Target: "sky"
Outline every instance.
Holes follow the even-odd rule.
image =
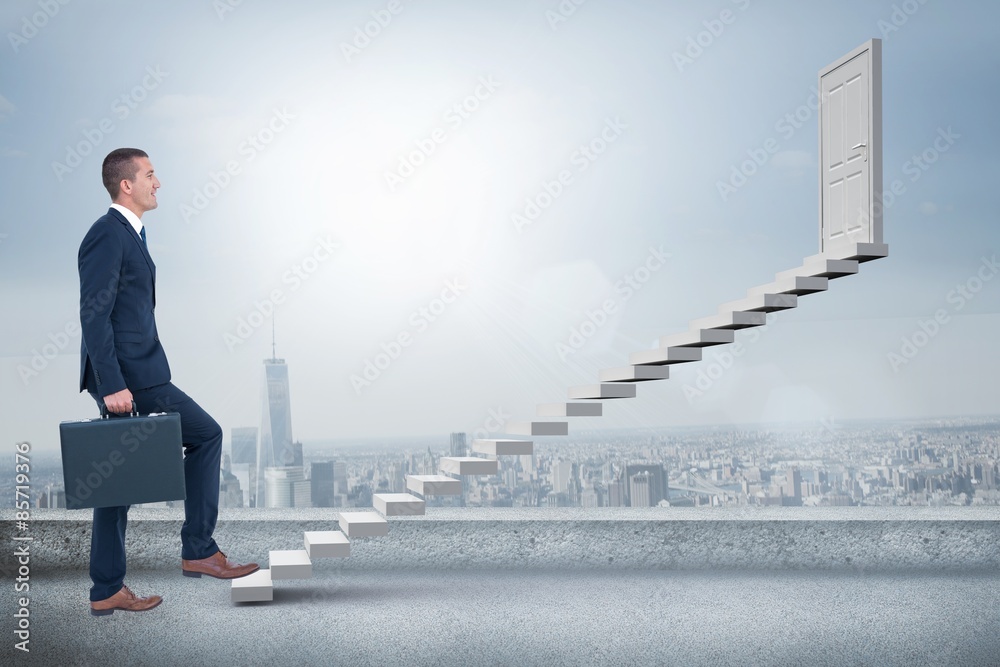
[[[871,38],[883,39],[883,180],[897,190],[885,199],[884,236],[890,254],[773,317],[767,328],[737,333],[738,346],[707,348],[702,362],[673,366],[670,381],[640,384],[636,399],[605,403],[604,417],[571,419],[571,430],[797,422],[826,426],[855,419],[896,419],[997,413],[1000,229],[995,198],[1000,134],[995,127],[1000,53],[995,37],[1000,5],[934,1],[761,2],[455,1],[263,2],[228,0],[160,3],[11,0],[0,7],[0,260],[0,440],[55,450],[59,421],[95,416],[96,407],[79,382],[79,290],[76,256],[82,236],[111,203],[100,181],[100,162],[111,149],[129,145],[147,150],[162,185],[158,208],[142,216],[157,269],[157,322],[175,382],[213,415],[226,431],[260,422],[262,361],[275,351],[289,366],[294,437],[306,441],[500,432],[497,423],[534,417],[536,404],[564,401],[568,387],[596,383],[599,370],[627,365],[630,352],[643,350],[818,252],[817,113],[809,105],[820,69]]]

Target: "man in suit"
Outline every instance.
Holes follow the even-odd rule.
[[[238,565],[223,555],[213,538],[218,512],[222,431],[218,423],[194,401],[172,383],[167,358],[159,340],[154,318],[155,296],[155,266],[147,250],[143,214],[157,207],[156,192],[160,185],[146,152],[126,147],[109,153],[102,164],[102,180],[113,201],[107,214],[95,221],[83,240],[78,253],[82,334],[80,388],[113,413],[129,413],[134,403],[139,413],[172,412],[180,413],[186,486],[185,519],[181,532],[182,574],[199,578],[202,574],[225,579],[241,577],[260,569],[257,564]],[[90,574],[93,584],[90,593],[92,615],[109,615],[115,610],[144,611],[161,604],[161,596],[138,597],[123,582],[126,571],[125,540],[128,506],[96,508],[93,517]]]

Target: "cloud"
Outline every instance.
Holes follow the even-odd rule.
[[[6,121],[16,112],[15,106],[11,102],[1,95],[0,96],[0,121]]]
[[[925,215],[930,216],[936,214],[939,210],[937,205],[932,202],[926,201],[920,203],[918,208],[921,213]]]
[[[16,158],[23,157],[29,155],[24,151],[6,146],[0,148],[0,157],[12,158]]]

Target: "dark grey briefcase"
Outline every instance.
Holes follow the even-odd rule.
[[[67,509],[73,509],[117,506],[185,499],[185,490],[180,415],[176,413],[155,413],[144,416],[139,415],[134,411],[130,416],[104,416],[100,419],[60,422],[60,436]]]

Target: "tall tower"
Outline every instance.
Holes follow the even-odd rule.
[[[271,506],[266,494],[267,482],[266,469],[271,468],[303,467],[301,451],[293,447],[288,369],[284,359],[277,358],[275,354],[274,334],[272,328],[272,358],[264,360],[264,371],[262,381],[261,425],[258,443],[256,487],[257,508]]]

